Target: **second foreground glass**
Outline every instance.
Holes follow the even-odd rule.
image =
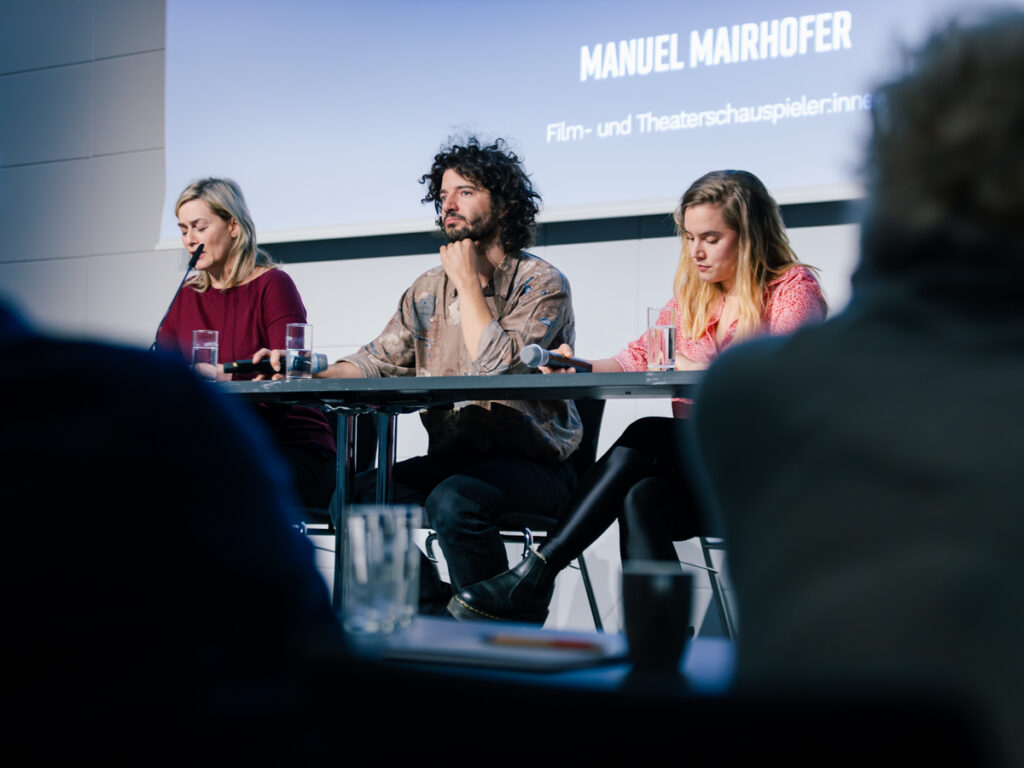
[[[353,634],[386,634],[409,625],[416,612],[419,590],[419,551],[414,542],[414,532],[421,527],[422,508],[415,506],[387,505],[353,505],[345,513],[344,575],[342,608],[344,629]]]

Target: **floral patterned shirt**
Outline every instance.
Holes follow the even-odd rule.
[[[458,293],[440,264],[420,276],[402,296],[396,313],[375,340],[341,360],[355,364],[365,377],[489,375],[533,372],[520,361],[519,354],[525,345],[538,344],[547,349],[574,342],[574,318],[568,281],[556,268],[536,256],[524,252],[505,257],[484,288],[484,298],[493,318],[481,335],[475,360],[470,356],[462,334]],[[430,439],[430,452],[469,448],[490,453],[506,453],[550,461],[563,461],[579,444],[583,430],[576,408],[571,401],[477,401],[458,403],[451,409],[428,409],[420,414]]]
[[[770,335],[783,335],[792,332],[805,323],[823,320],[827,312],[827,306],[819,284],[811,271],[804,266],[794,266],[767,285],[768,298],[762,325],[763,332]],[[697,363],[710,363],[734,341],[737,323],[731,324],[720,344],[716,339],[723,303],[718,303],[702,335],[697,338],[687,337],[680,325],[681,319],[677,299],[673,298],[663,309],[666,318],[669,310],[676,311],[676,352]],[[646,332],[613,357],[626,372],[647,371],[648,343]],[[678,417],[686,417],[691,400],[677,399],[673,401],[673,413]]]

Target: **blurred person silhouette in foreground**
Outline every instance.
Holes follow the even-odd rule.
[[[0,462],[5,470],[5,637],[11,671],[12,736],[41,763],[60,755],[117,762],[134,755],[141,762],[173,756],[194,761],[279,762],[296,758],[315,743],[317,721],[310,673],[314,660],[340,650],[341,635],[307,541],[293,529],[285,511],[292,502],[283,465],[271,447],[274,439],[240,404],[218,394],[180,362],[140,351],[41,337],[0,304],[0,347],[11,364],[1,386],[9,407],[0,427]]]
[[[869,194],[852,302],[839,316],[786,338],[757,340],[722,356],[710,369],[696,398],[696,440],[725,529],[741,624],[737,681],[750,687],[821,685],[926,691],[959,703],[991,729],[993,746],[1013,764],[1024,764],[1024,609],[1015,591],[1024,580],[1024,517],[1021,513],[1020,469],[1024,450],[1024,152],[1024,14],[1006,12],[975,25],[951,24],[908,58],[908,72],[876,93],[866,168]],[[750,458],[737,455],[736,445],[749,445]]]

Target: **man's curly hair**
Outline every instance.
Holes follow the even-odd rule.
[[[428,184],[428,191],[422,202],[432,202],[438,215],[437,225],[443,230],[440,195],[443,175],[446,170],[453,169],[463,177],[484,187],[490,193],[494,213],[500,217],[500,241],[506,253],[516,253],[531,244],[535,232],[537,215],[541,198],[522,166],[522,160],[508,148],[507,142],[499,138],[492,144],[483,146],[476,137],[470,137],[460,144],[450,140],[434,158],[431,170],[420,178],[420,183]]]

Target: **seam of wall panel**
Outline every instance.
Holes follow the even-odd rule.
[[[10,76],[19,76],[38,72],[42,72],[76,66],[108,61],[142,55],[165,52],[166,48],[153,48],[125,53],[66,62],[58,64],[15,70],[11,70],[0,73],[0,79]]]
[[[120,156],[164,150],[166,146],[158,145],[159,146],[145,147],[121,151],[98,153],[91,153],[87,155],[75,156],[71,156],[50,160],[35,161],[23,163],[0,164],[0,169],[10,169],[49,165],[86,160]]]
[[[21,259],[6,259],[0,262],[0,267],[6,265],[40,263],[46,263],[58,261],[69,261],[100,258],[112,256],[147,254],[153,254],[157,251],[141,250],[137,248],[119,250],[107,250],[100,252],[82,253],[67,255],[58,255],[43,257],[36,257]],[[182,263],[184,269],[184,257]]]
[[[35,67],[24,69],[6,71],[0,74],[0,78],[12,76],[21,76],[32,73],[49,71],[76,66],[80,66],[93,63],[93,58],[67,62],[63,62],[59,64]]]
[[[117,54],[94,58],[92,62],[104,62],[119,59],[165,52],[165,48],[154,48],[145,50],[133,51],[129,53]]]
[[[93,0],[92,6],[92,38],[91,43],[92,61],[89,69],[90,87],[89,120],[88,124],[89,136],[89,140],[88,145],[90,154],[90,158],[94,156],[95,138],[95,118],[96,84],[95,59],[96,49],[96,0]],[[91,166],[90,169],[90,187],[92,186],[91,181]]]

